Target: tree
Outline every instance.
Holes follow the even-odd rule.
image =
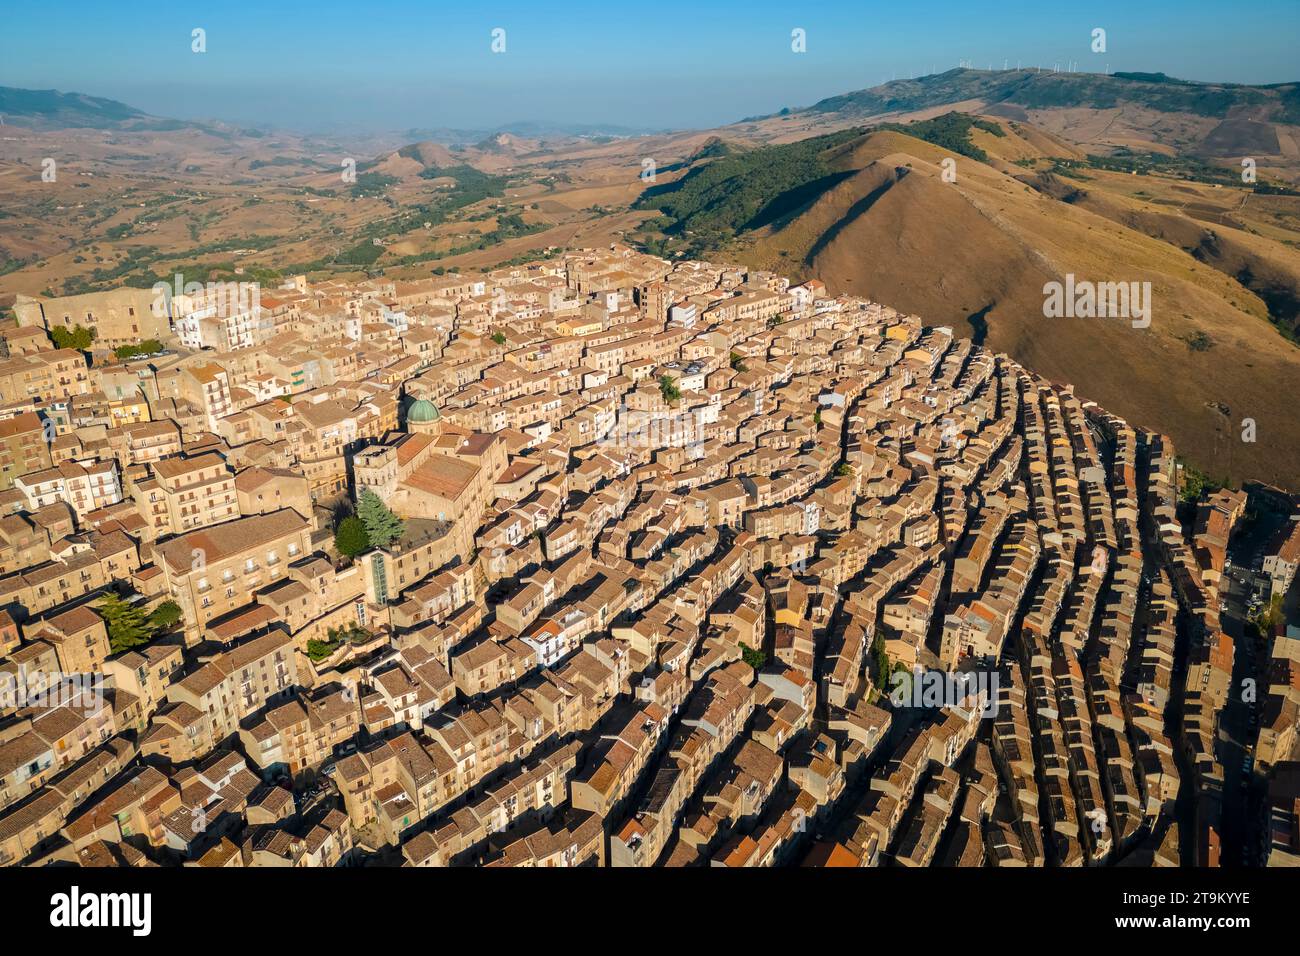
[[[77,325],[71,330],[57,326],[49,331],[49,336],[57,349],[70,348],[85,350],[90,348],[96,336],[95,330]]]
[[[365,526],[361,519],[355,516],[350,516],[340,521],[336,529],[335,540],[335,547],[342,554],[348,557],[353,558],[369,549],[371,545]]]
[[[338,627],[327,628],[327,637],[330,643],[337,645],[345,642],[354,643],[359,643],[369,640],[372,633],[355,621]]]
[[[1188,463],[1180,461],[1183,467],[1183,481],[1180,497],[1182,501],[1194,504],[1198,502],[1202,496],[1212,494],[1222,486],[1214,480],[1206,473]]]
[[[738,352],[732,351],[730,354],[730,367],[735,371],[742,373],[747,372],[748,369],[743,360],[744,357]]]
[[[1254,615],[1250,617],[1248,623],[1253,625],[1257,639],[1265,639],[1285,622],[1285,613],[1283,607],[1284,594],[1274,592],[1271,596],[1268,604],[1261,607]]]
[[[388,508],[376,494],[368,489],[363,489],[358,499],[357,515],[364,525],[365,531],[370,544],[376,547],[384,547],[400,537],[404,530],[404,522]]]
[[[662,396],[665,401],[670,402],[677,402],[681,397],[680,389],[676,386],[675,381],[671,376],[665,374],[660,376],[659,381]]]
[[[506,337],[504,333],[498,330],[491,336],[492,341],[499,346],[504,345],[506,341]]]
[[[321,641],[317,639],[309,639],[307,643],[307,655],[312,662],[319,662],[329,656],[337,649],[338,645],[336,642]]]
[[[168,600],[159,604],[148,616],[148,624],[151,630],[155,632],[167,630],[173,627],[181,621],[183,617],[181,607],[174,601]]]
[[[874,638],[871,648],[876,674],[876,679],[883,692],[891,671],[890,662],[882,636],[878,632]]]
[[[154,354],[162,351],[164,347],[158,339],[147,339],[137,345],[124,345],[114,349],[114,353],[117,358],[124,360],[140,355]]]
[[[104,620],[109,636],[111,651],[116,654],[147,643],[152,636],[152,632],[143,610],[138,606],[122,599],[114,593],[108,592],[97,606],[100,615]]]
[[[362,643],[372,637],[372,633],[354,621],[342,626],[328,628],[325,640],[309,639],[307,643],[307,653],[310,660],[317,662],[325,659],[331,655],[342,645],[346,643]]]
[[[757,672],[764,664],[766,660],[766,654],[762,650],[750,647],[745,643],[741,641],[742,660]]]

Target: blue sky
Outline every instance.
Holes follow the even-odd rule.
[[[417,2],[206,3],[78,2],[9,3],[0,37],[0,85],[71,90],[115,98],[157,115],[257,123],[302,130],[361,131],[441,126],[487,128],[523,120],[653,127],[707,127],[877,84],[883,80],[945,70],[966,59],[981,67],[1077,61],[1081,70],[1156,70],[1190,79],[1269,83],[1300,79],[1300,1],[1254,0],[1249,6],[1199,1],[979,4],[931,0],[914,3],[674,2],[465,3]],[[1108,53],[1091,53],[1091,30],[1106,29]],[[206,29],[207,53],[191,53],[191,30]],[[806,30],[807,53],[791,53],[791,29]],[[506,53],[491,53],[491,30],[506,30]]]

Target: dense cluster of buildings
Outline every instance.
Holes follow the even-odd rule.
[[[772,274],[609,248],[468,276],[287,283],[254,299],[197,294],[159,301],[139,289],[17,303],[0,379],[0,864],[236,866],[441,865],[998,866],[1216,863],[1224,807],[1217,723],[1232,688],[1234,645],[1219,625],[1217,589],[1244,500],[1226,491],[1204,503],[1193,529],[1175,515],[1180,478],[1169,438],[1136,428],[1009,360],[894,309]],[[1295,775],[1300,638],[1275,641],[1268,771]],[[337,551],[334,529],[365,491],[402,519],[401,536],[351,555]],[[1267,572],[1289,588],[1300,537],[1291,532]],[[90,349],[54,349],[51,331],[94,328]],[[1278,810],[1279,847],[1293,846],[1296,804]],[[142,359],[111,351],[150,338],[166,348]],[[149,623],[128,635],[122,603]]]

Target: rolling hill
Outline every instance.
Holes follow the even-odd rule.
[[[0,116],[6,125],[36,130],[89,129],[128,132],[165,132],[189,129],[222,130],[224,124],[206,124],[155,116],[118,101],[75,92],[66,93],[54,90],[34,90],[0,86]]]
[[[826,98],[808,107],[738,124],[738,131],[770,140],[786,138],[792,129],[806,135],[887,117],[924,118],[933,111],[960,110],[1027,123],[1080,144],[1104,149],[1121,148],[1148,149],[1236,161],[1245,156],[1285,171],[1285,178],[1295,181],[1300,155],[1300,82],[1263,86],[1185,81],[1157,73],[1064,73],[1033,69],[990,71],[961,68],[919,78],[892,81],[883,85]]]
[[[634,241],[651,251],[735,261],[826,282],[831,289],[865,295],[969,334],[1142,424],[1173,434],[1184,455],[1216,476],[1256,477],[1300,488],[1300,426],[1288,405],[1300,382],[1300,135],[1297,84],[1262,87],[1189,83],[1154,74],[1065,74],[958,70],[856,92],[716,130],[556,139],[542,129],[333,140],[281,132],[170,123],[110,100],[44,91],[6,91],[0,103],[11,131],[0,143],[1,295],[144,284],[169,273],[378,272],[403,277],[524,260],[552,249]],[[1121,320],[1045,318],[1043,285],[1069,275],[1082,280],[1151,282],[1152,326],[1140,330]],[[58,187],[40,181],[38,157],[59,156]],[[1255,159],[1259,182],[1242,184],[1241,155]],[[1242,419],[1256,419],[1258,442],[1240,441]],[[344,157],[356,157],[356,183],[339,177]],[[656,161],[653,182],[640,178],[646,156]]]
[[[961,68],[913,80],[896,80],[878,87],[826,98],[807,108],[812,112],[873,116],[973,100],[1031,110],[1071,108],[1111,109],[1129,103],[1165,113],[1185,113],[1221,119],[1245,109],[1257,113],[1257,118],[1292,124],[1300,123],[1300,83],[1265,86],[1198,82],[1176,79],[1161,73],[1064,73],[1034,69],[990,71]]]
[[[865,295],[969,335],[1128,417],[1172,435],[1183,454],[1217,476],[1254,477],[1294,486],[1300,483],[1300,427],[1287,396],[1300,387],[1300,350],[1294,342],[1294,301],[1300,258],[1294,243],[1298,198],[1149,172],[1140,175],[1093,166],[1086,153],[1024,123],[953,113],[907,126],[891,123],[756,149],[699,162],[675,183],[647,191],[641,203],[662,212],[665,240],[687,250],[825,282],[832,291]],[[1153,321],[1148,329],[1120,319],[1044,317],[1044,285],[1069,275],[1096,282],[1151,282]],[[1261,438],[1253,445],[1240,440],[1243,418],[1254,418]]]
[[[64,128],[73,127],[112,128],[130,128],[141,124],[173,122],[154,117],[118,101],[76,93],[65,93],[54,90],[32,90],[0,86],[0,115],[9,126]]]

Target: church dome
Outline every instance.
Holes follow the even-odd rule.
[[[408,423],[431,423],[440,420],[440,413],[434,403],[424,399],[419,399],[412,402],[407,409],[406,415]]]

